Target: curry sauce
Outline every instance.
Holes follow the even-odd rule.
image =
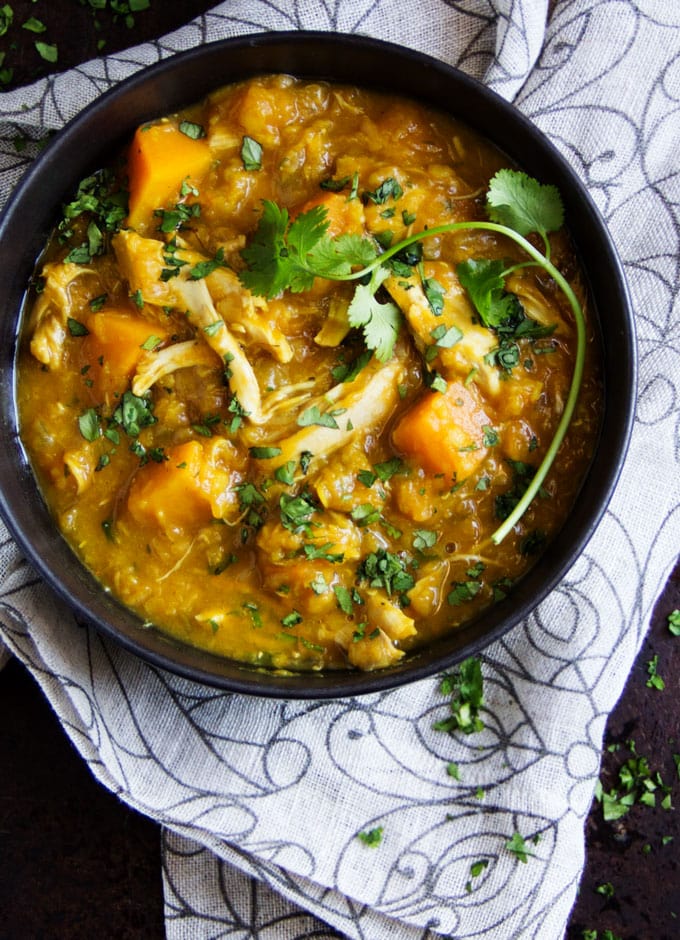
[[[69,203],[41,262],[23,336],[18,384],[22,438],[52,514],[75,552],[106,588],[148,622],[184,641],[226,657],[277,669],[382,668],[463,623],[506,594],[560,529],[577,495],[599,426],[600,386],[592,328],[588,325],[583,380],[569,431],[534,499],[498,545],[491,537],[520,501],[552,442],[570,392],[578,350],[574,312],[557,282],[510,238],[490,227],[450,228],[451,223],[484,222],[488,183],[508,162],[494,147],[451,118],[417,103],[381,93],[273,75],[225,87],[190,109],[140,127],[122,158],[85,181]],[[546,237],[550,259],[588,310],[582,277],[566,232],[559,230]],[[479,309],[481,302],[494,311],[492,324]]]

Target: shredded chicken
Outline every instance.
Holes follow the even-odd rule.
[[[185,257],[181,248],[175,252],[175,257],[188,262],[177,270],[177,274],[163,281],[160,274],[169,267],[162,242],[141,237],[131,230],[122,230],[113,238],[113,245],[121,269],[133,292],[140,291],[144,301],[162,305],[171,305],[186,310],[189,320],[198,330],[198,334],[221,358],[228,366],[230,373],[230,386],[250,421],[261,424],[265,419],[262,413],[260,389],[250,362],[214,304],[205,279],[190,279],[189,268],[194,262],[192,257]]]
[[[398,649],[388,635],[382,629],[378,628],[373,635],[356,641],[350,631],[347,638],[340,633],[337,634],[337,642],[344,650],[351,665],[365,671],[386,668],[397,663],[405,654],[403,650]]]
[[[86,274],[95,273],[86,266],[68,262],[53,262],[45,265],[41,273],[44,280],[44,286],[33,307],[29,329],[31,333],[30,351],[38,361],[53,368],[61,365],[64,343],[67,336],[67,322],[71,309],[69,290],[74,281]]]
[[[354,381],[344,386],[335,386],[328,394],[325,412],[335,420],[336,427],[327,427],[316,424],[303,428],[286,439],[276,442],[281,451],[274,464],[279,467],[291,461],[298,465],[302,453],[311,453],[315,460],[324,459],[346,445],[358,435],[364,436],[371,432],[377,433],[384,424],[399,400],[398,386],[405,376],[406,364],[398,359],[394,359],[371,373],[369,366]]]
[[[398,641],[416,634],[415,622],[413,618],[406,615],[394,600],[376,592],[369,592],[366,598],[366,611],[371,627],[378,627],[387,634],[390,639]]]
[[[178,369],[200,366],[221,368],[221,361],[210,347],[195,340],[187,340],[161,349],[157,351],[146,351],[140,360],[132,384],[132,390],[135,395],[142,396],[154,384],[162,378]]]
[[[417,348],[422,353],[435,343],[431,332],[444,325],[447,329],[452,327],[460,331],[461,337],[450,346],[438,348],[438,361],[444,376],[465,378],[475,369],[475,382],[494,398],[502,392],[502,386],[499,370],[495,366],[485,363],[485,356],[497,347],[498,341],[492,332],[474,321],[474,311],[452,268],[444,263],[439,262],[426,265],[426,276],[435,278],[445,289],[444,311],[437,317],[432,310],[425,294],[419,277],[413,276],[409,279],[393,276],[387,278],[383,284],[404,314]]]

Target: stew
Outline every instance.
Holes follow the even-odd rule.
[[[20,356],[19,391],[22,438],[54,517],[70,545],[103,584],[150,625],[219,655],[276,669],[382,668],[465,622],[508,593],[563,525],[588,465],[599,424],[600,384],[593,330],[574,310],[588,309],[583,277],[558,210],[556,192],[514,170],[494,147],[451,118],[418,103],[371,91],[273,74],[225,87],[189,109],[138,128],[126,154],[83,182],[65,210],[41,261]],[[547,201],[559,217],[551,224],[508,228],[503,186]]]

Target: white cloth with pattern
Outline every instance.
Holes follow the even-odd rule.
[[[608,221],[628,275],[637,317],[641,373],[637,416],[629,459],[609,510],[580,561],[535,614],[483,654],[486,700],[484,732],[465,739],[432,730],[448,706],[434,679],[371,697],[319,703],[263,701],[217,692],[147,666],[90,630],[80,628],[30,571],[3,529],[0,558],[0,637],[34,674],[94,775],[123,800],[162,824],[168,938],[341,936],[401,940],[449,935],[500,940],[562,937],[584,861],[584,824],[592,799],[606,719],[622,688],[647,626],[652,606],[674,563],[680,538],[680,274],[680,6],[660,0],[558,0],[548,21],[546,0],[277,0],[230,0],[167,37],[0,96],[0,185],[5,199],[37,149],[15,150],[17,135],[39,139],[112,84],[148,63],[206,41],[253,31],[307,28],[370,34],[428,52],[481,78],[536,122],[572,162]],[[538,838],[525,865],[503,847],[514,832]],[[379,848],[367,848],[356,835],[378,825],[385,831]],[[446,774],[449,760],[460,765],[460,781]],[[471,864],[489,860],[481,874],[471,878]]]

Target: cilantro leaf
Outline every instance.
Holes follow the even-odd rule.
[[[375,294],[382,283],[389,274],[389,270],[385,267],[380,266],[373,271],[369,283],[358,285],[347,312],[349,324],[353,327],[363,329],[366,346],[374,351],[378,360],[384,363],[392,356],[402,319],[401,313],[398,307],[390,301],[383,303],[377,300]]]
[[[308,263],[314,269],[317,276],[329,278],[343,278],[349,275],[353,266],[365,267],[377,258],[377,250],[370,240],[355,233],[345,233],[332,239],[328,238],[322,239],[309,250],[308,257]]]
[[[296,256],[299,263],[305,259],[307,255],[319,242],[326,235],[329,225],[326,208],[320,204],[297,216],[290,225],[287,232],[287,243],[289,252]]]
[[[521,303],[516,295],[505,291],[505,284],[503,274],[505,267],[504,261],[497,259],[468,259],[457,266],[457,273],[461,284],[467,291],[473,304],[483,323],[488,328],[496,328],[522,313]]]
[[[78,423],[80,432],[83,438],[89,442],[95,441],[101,434],[101,428],[99,416],[94,408],[89,408],[79,416]]]
[[[390,553],[380,547],[376,552],[368,554],[359,567],[358,572],[359,578],[367,581],[371,587],[381,587],[385,589],[388,595],[405,592],[412,589],[415,584],[415,579],[406,569],[406,563],[401,557]]]
[[[319,426],[338,430],[339,426],[332,413],[328,412],[321,412],[318,405],[312,405],[298,416],[297,423],[299,427]]]
[[[248,171],[256,170],[261,170],[262,164],[263,149],[261,144],[257,140],[247,135],[242,138],[242,144],[240,154],[244,169]]]
[[[241,272],[239,276],[243,284],[254,293],[271,299],[279,294],[288,286],[290,273],[290,262],[286,246],[285,237],[289,221],[289,215],[286,209],[266,199],[263,203],[263,211],[253,238],[249,246],[242,251],[242,256],[250,268]],[[314,281],[312,277],[308,286]]]
[[[562,227],[564,220],[563,206],[559,192],[555,186],[542,184],[520,171],[505,168],[498,171],[490,182],[487,197],[487,212],[492,221],[505,225],[524,236],[532,232],[537,232],[544,236],[548,232],[557,230]]]
[[[377,847],[382,841],[384,830],[382,826],[379,826],[366,831],[359,832],[356,837],[365,845],[369,847]]]
[[[526,865],[529,856],[534,854],[528,851],[525,839],[517,832],[515,832],[510,840],[505,843],[505,848],[510,852],[515,855],[518,860]]]

